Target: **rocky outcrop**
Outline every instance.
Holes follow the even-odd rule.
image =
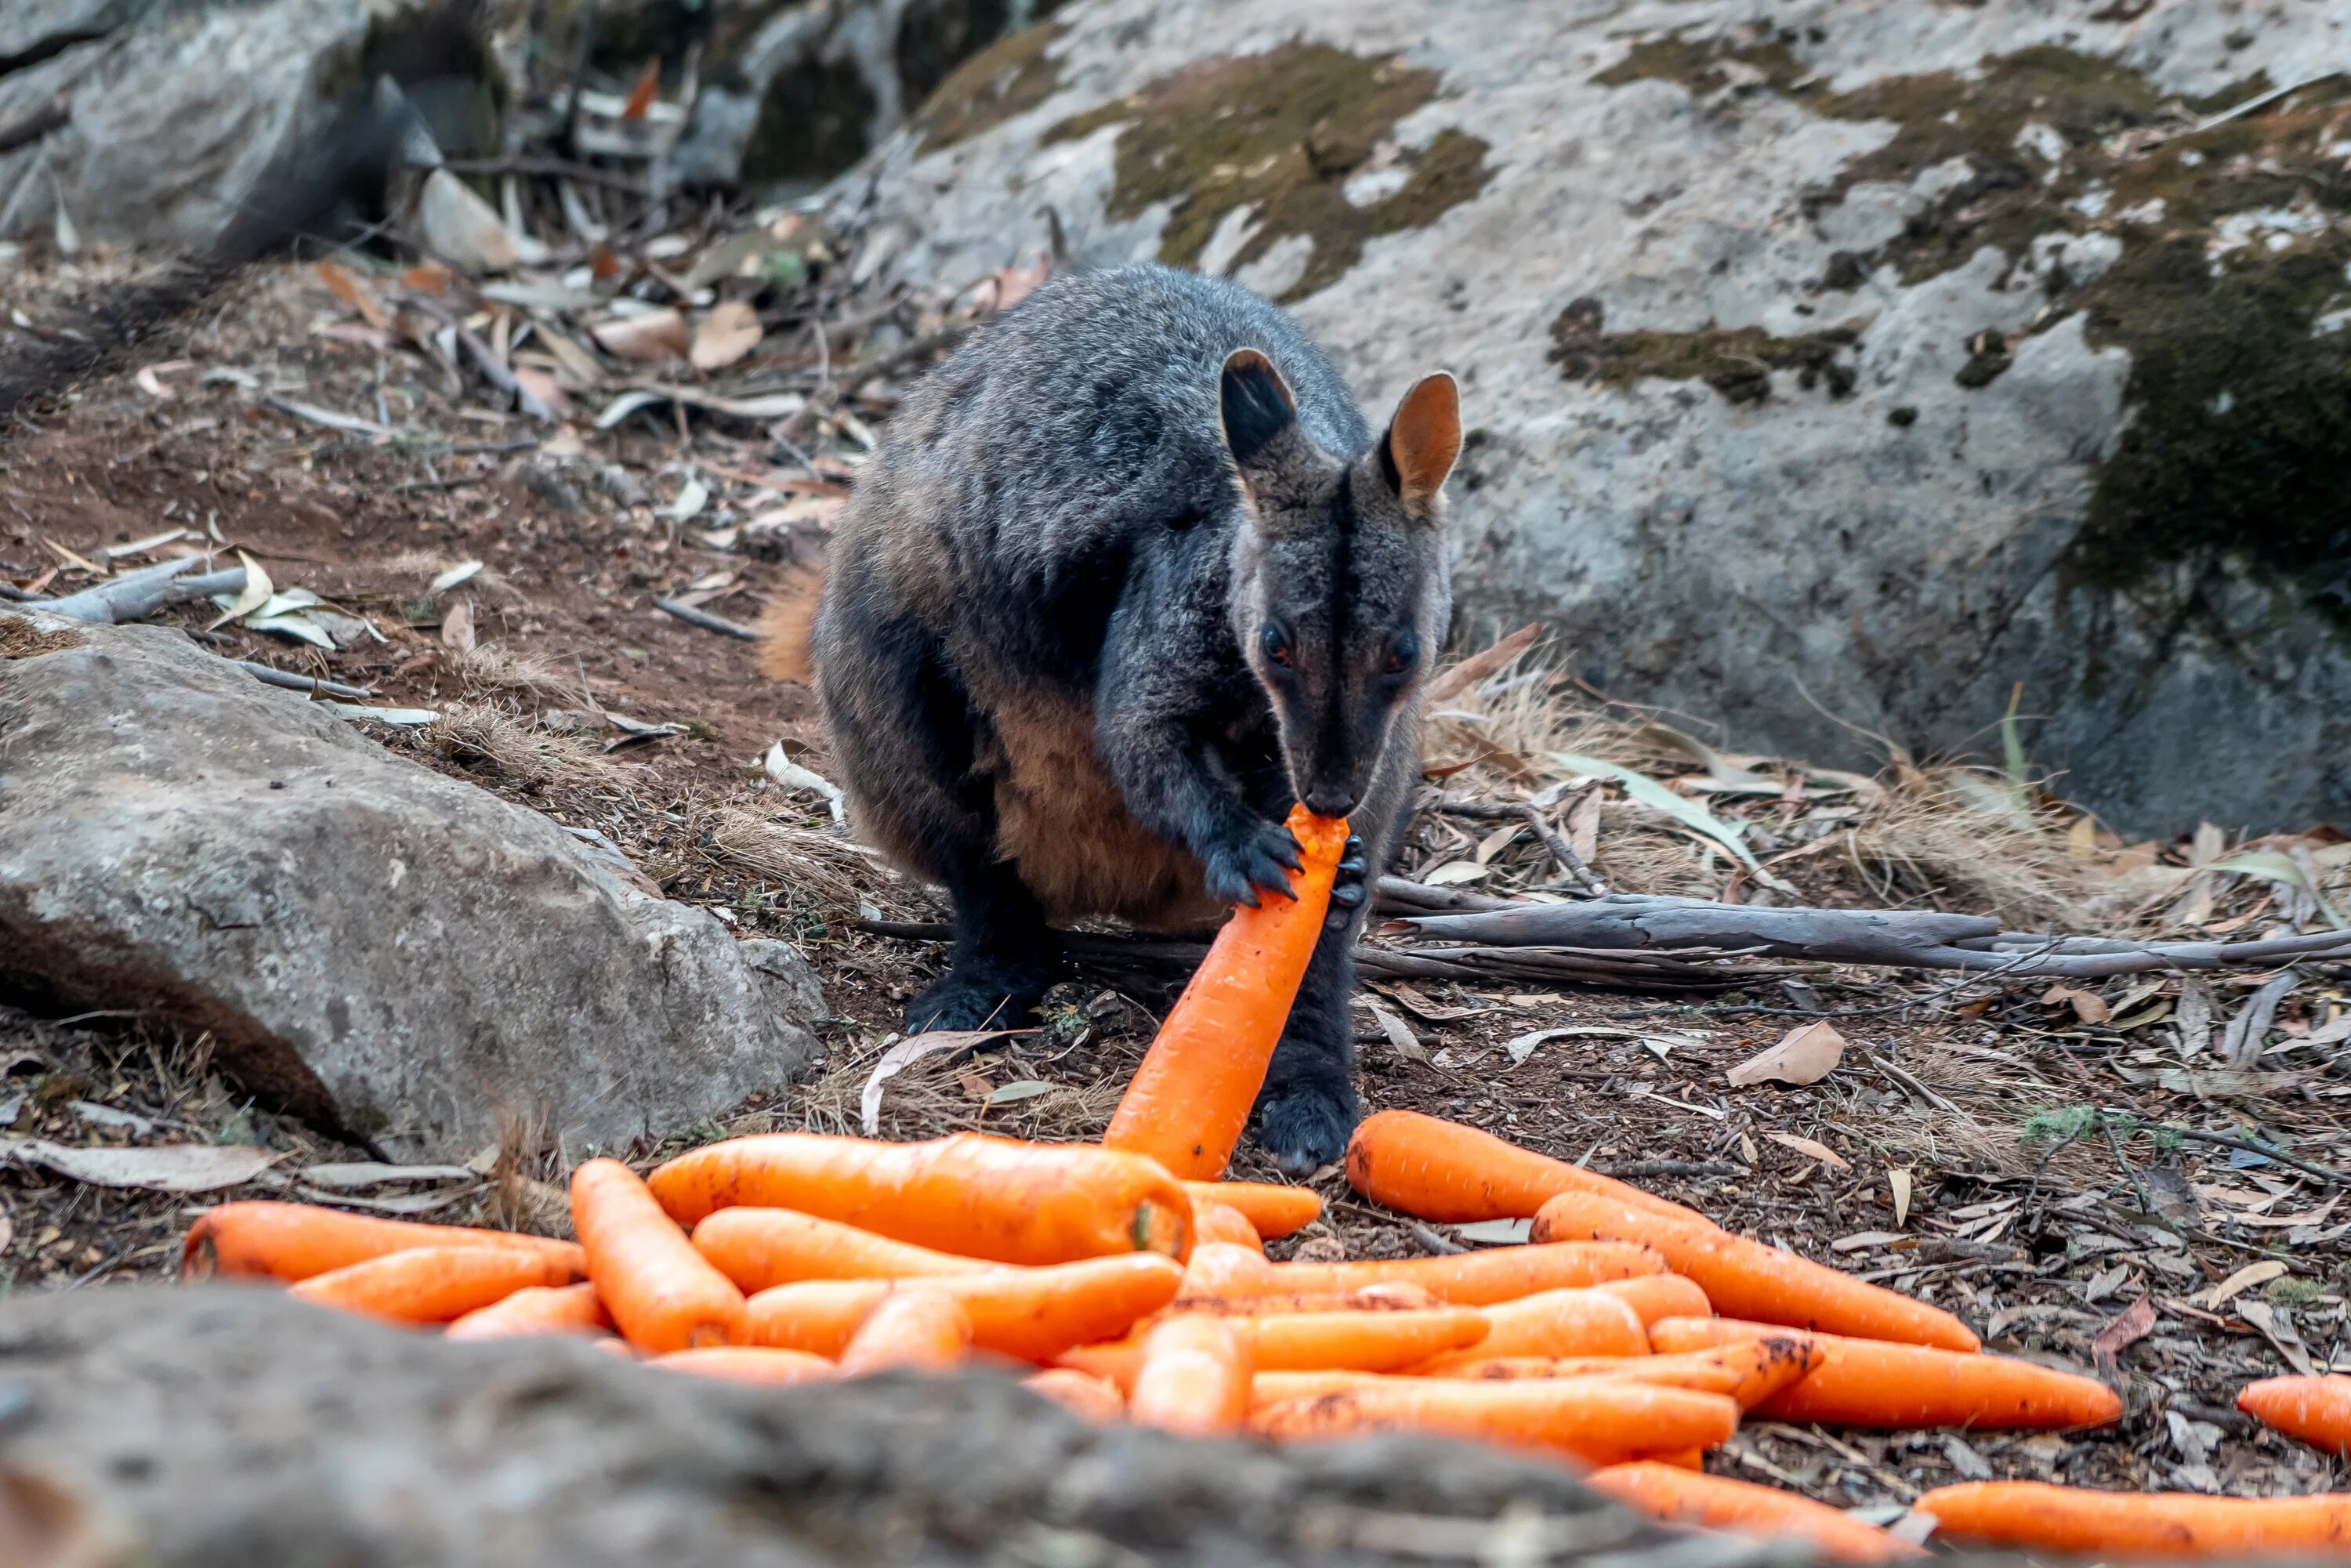
[[[215,1037],[221,1065],[266,1100],[406,1160],[461,1160],[497,1139],[507,1117],[570,1149],[620,1150],[703,1120],[790,1078],[809,1057],[821,995],[803,959],[779,941],[738,942],[707,912],[658,897],[549,819],[385,752],[325,707],[270,687],[167,629],[90,626],[0,606],[0,979],[32,983],[86,1007],[145,1009]]]
[[[2064,791],[2128,830],[2303,826],[2351,807],[2351,329],[2350,78],[2351,21],[2340,8],[2177,0],[2105,5],[1644,0],[1599,7],[1377,0],[1335,8],[1286,0],[1089,0],[971,60],[837,193],[836,217],[871,225],[864,274],[956,285],[1060,243],[1080,266],[1152,257],[1229,274],[1290,304],[1378,410],[1432,366],[1460,374],[1469,433],[1457,487],[1458,604],[1476,622],[1546,619],[1592,686],[1717,722],[1735,742],[1854,767],[1884,760],[1873,732],[1919,754],[1981,754],[2015,695],[2028,747]]]

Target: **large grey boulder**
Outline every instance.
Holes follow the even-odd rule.
[[[148,1009],[216,1037],[221,1064],[256,1092],[298,1114],[368,1139],[397,1159],[463,1159],[497,1138],[505,1116],[580,1150],[618,1149],[685,1126],[789,1079],[810,1056],[820,993],[799,955],[778,941],[738,942],[707,912],[653,895],[547,818],[388,753],[322,706],[261,684],[170,629],[89,626],[0,606],[0,979],[29,980],[87,1007]]]
[[[2127,829],[2303,826],[2351,808],[2351,279],[2342,111],[2350,82],[2351,16],[2343,7],[2189,0],[2085,6],[1908,0],[1593,0],[1531,7],[1513,1],[1084,0],[973,60],[834,193],[834,216],[873,226],[862,276],[956,286],[1063,239],[1079,266],[1154,257],[1230,274],[1292,305],[1377,411],[1432,366],[1460,373],[1469,434],[1457,491],[1458,604],[1487,627],[1547,619],[1593,686],[1718,722],[1734,742],[1850,766],[1884,760],[1868,730],[1920,753],[1999,752],[1995,727],[2019,683],[2029,746],[2066,792]],[[2315,85],[2223,120],[2222,110],[2315,78]]]

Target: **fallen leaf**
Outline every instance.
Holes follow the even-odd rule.
[[[460,653],[471,651],[476,646],[476,636],[472,600],[468,598],[457,600],[444,613],[440,631],[440,641],[444,646]]]
[[[2290,1322],[2262,1301],[2244,1300],[2235,1304],[2238,1315],[2257,1329],[2297,1374],[2306,1376],[2313,1375],[2314,1369],[2306,1347]]]
[[[1750,1134],[1743,1132],[1740,1135],[1740,1145],[1743,1161],[1750,1168],[1758,1165],[1760,1161],[1760,1150]]]
[[[330,259],[321,259],[315,264],[318,274],[335,296],[376,329],[385,329],[391,326],[392,316],[350,269]]]
[[[1832,1251],[1843,1253],[1871,1249],[1906,1239],[1899,1231],[1872,1231],[1855,1233],[1836,1239],[1829,1244]]]
[[[292,1189],[292,1196],[301,1200],[395,1216],[411,1217],[434,1213],[473,1199],[476,1195],[472,1187],[447,1187],[436,1190],[381,1196],[362,1196],[359,1193],[303,1184],[298,1181]]]
[[[1906,1225],[1912,1197],[1912,1179],[1909,1170],[1897,1167],[1888,1167],[1888,1184],[1893,1201],[1895,1222],[1897,1229]]]
[[[2240,1269],[2217,1284],[2194,1298],[2196,1301],[2209,1309],[2217,1309],[2245,1291],[2284,1276],[2290,1271],[2285,1264],[2275,1260],[2263,1260]]]
[[[468,580],[482,570],[484,563],[478,559],[469,559],[445,570],[434,577],[427,586],[427,598],[436,598],[442,593]]]
[[[643,362],[664,362],[683,358],[689,352],[690,338],[684,317],[675,309],[660,309],[644,314],[620,318],[590,326],[589,332],[598,344],[618,358]]]
[[[408,268],[400,275],[399,281],[402,288],[423,294],[437,295],[445,293],[455,280],[453,273],[445,266],[428,260]]]
[[[1397,1054],[1408,1061],[1426,1065],[1431,1061],[1428,1053],[1417,1037],[1400,1017],[1375,1003],[1368,1003],[1369,1010]]]
[[[1521,628],[1433,677],[1423,694],[1424,706],[1435,706],[1450,698],[1506,667],[1531,646],[1541,634],[1542,627],[1537,622]]]
[[[203,1192],[245,1185],[284,1156],[270,1151],[243,1145],[178,1145],[155,1147],[75,1148],[35,1138],[0,1138],[0,1158],[17,1165],[38,1166],[70,1179],[95,1186],[184,1193]]]
[[[2333,1211],[2340,1201],[2339,1197],[2331,1198],[2314,1209],[2285,1215],[2241,1213],[2229,1217],[2231,1222],[2246,1227],[2271,1228],[2291,1228],[2321,1224]]]
[[[572,411],[571,398],[554,374],[529,365],[517,364],[512,367],[512,372],[518,385],[558,419],[568,417]]]
[[[468,1166],[441,1165],[401,1166],[362,1161],[324,1164],[311,1166],[293,1173],[298,1180],[315,1186],[337,1190],[357,1190],[377,1186],[410,1183],[474,1182],[481,1178]]]
[[[779,741],[772,743],[763,758],[762,768],[767,777],[779,788],[788,791],[813,791],[826,801],[829,811],[837,825],[845,825],[845,808],[843,791],[815,772],[791,760]]]
[[[2079,1022],[2089,1025],[2097,1025],[2108,1022],[2112,1015],[2105,1000],[2094,992],[2076,988],[2053,986],[2039,998],[2043,1006],[2053,1006],[2062,1003],[2070,1004]]]
[[[1024,1032],[1013,1030],[934,1030],[909,1036],[888,1047],[861,1089],[860,1104],[862,1125],[867,1137],[880,1137],[880,1113],[883,1085],[887,1080],[920,1060],[942,1053],[963,1054],[988,1041]]]
[[[1764,1134],[1765,1137],[1783,1146],[1839,1170],[1852,1170],[1850,1163],[1825,1145],[1814,1140],[1782,1132],[1770,1131]]]
[[[1488,874],[1488,868],[1472,860],[1457,860],[1439,865],[1424,875],[1421,880],[1425,885],[1435,886],[1458,885],[1483,880]]]
[[[720,302],[706,314],[694,332],[688,357],[695,368],[706,371],[726,367],[742,360],[762,340],[764,330],[754,308],[747,301],[732,299]]]
[[[984,1103],[988,1107],[1031,1099],[1051,1092],[1055,1086],[1048,1082],[1034,1080],[1022,1080],[1006,1084],[990,1092]]]
[[[5,1252],[13,1239],[14,1232],[13,1224],[5,1215],[0,1215],[0,1252]]]
[[[275,597],[276,590],[266,572],[245,552],[239,551],[238,558],[247,573],[245,589],[225,602],[222,613],[208,624],[207,630],[213,630],[255,612]]]
[[[985,1102],[996,1088],[994,1082],[983,1074],[970,1070],[962,1070],[957,1072],[956,1081],[967,1099],[977,1102]]]
[[[657,57],[647,62],[630,91],[620,116],[623,120],[633,121],[644,119],[657,99],[661,77],[661,59]]]
[[[1526,1243],[1530,1239],[1532,1221],[1527,1218],[1498,1218],[1451,1227],[1454,1235],[1462,1240],[1485,1245],[1507,1245]]]
[[[1810,1085],[1827,1076],[1838,1064],[1848,1042],[1830,1023],[1818,1021],[1791,1029],[1775,1046],[1729,1069],[1726,1076],[1731,1085],[1741,1088],[1763,1082],[1776,1082],[1797,1086]]]
[[[2093,1341],[2093,1355],[2102,1376],[2109,1383],[2119,1382],[2118,1356],[2122,1351],[2151,1333],[2156,1325],[2156,1312],[2149,1296],[2142,1295],[2098,1331]]]
[[[423,247],[460,271],[474,273],[501,272],[512,269],[518,260],[517,247],[501,215],[451,171],[443,166],[427,176],[418,200],[417,225]]]
[[[1758,882],[1778,892],[1795,893],[1793,886],[1763,868],[1742,840],[1743,823],[1725,822],[1698,803],[1677,794],[1654,779],[1619,765],[1591,757],[1569,753],[1553,753],[1551,759],[1576,774],[1607,779],[1623,789],[1627,798],[1669,817],[1718,843],[1743,864]]]
[[[1506,1042],[1505,1051],[1514,1063],[1524,1061],[1541,1045],[1552,1040],[1569,1038],[1633,1038],[1636,1031],[1611,1026],[1591,1025],[1574,1025],[1533,1030],[1517,1036]]]
[[[711,492],[698,476],[690,474],[671,505],[663,510],[662,515],[678,522],[689,521],[703,511],[708,504]]]

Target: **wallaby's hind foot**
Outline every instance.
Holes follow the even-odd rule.
[[[1361,1113],[1352,1072],[1346,1066],[1335,1063],[1279,1082],[1270,1082],[1259,1103],[1255,1140],[1287,1175],[1300,1178],[1341,1159]]]
[[[926,1031],[1023,1028],[1030,1022],[1046,992],[1058,977],[1050,965],[988,959],[962,961],[909,1001],[904,1014],[904,1031],[909,1035]]]

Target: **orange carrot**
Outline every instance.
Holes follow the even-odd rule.
[[[2343,1458],[2351,1457],[2351,1376],[2329,1375],[2322,1376],[2282,1376],[2253,1382],[2242,1387],[2236,1400],[2238,1409],[2278,1431]]]
[[[960,1301],[943,1291],[909,1283],[890,1290],[853,1332],[839,1360],[843,1375],[862,1375],[892,1368],[946,1369],[967,1360],[974,1335],[970,1317]]]
[[[1186,1267],[1177,1299],[1244,1297],[1275,1292],[1273,1268],[1260,1251],[1226,1242],[1203,1239],[1195,1246]]]
[[[2108,1558],[2314,1554],[2341,1551],[2351,1539],[2351,1494],[2335,1493],[2270,1499],[2237,1499],[2190,1493],[2111,1493],[2037,1482],[1970,1482],[1930,1490],[1912,1505],[1939,1521],[1938,1538]]]
[[[1738,1424],[1738,1406],[1725,1396],[1607,1378],[1500,1382],[1400,1377],[1374,1378],[1318,1396],[1253,1406],[1249,1425],[1260,1435],[1281,1440],[1333,1438],[1387,1429],[1418,1429],[1563,1453],[1589,1464],[1610,1464],[1718,1444],[1729,1438]]]
[[[1546,1201],[1566,1190],[1594,1194],[1694,1222],[1710,1224],[1698,1213],[1617,1180],[1523,1148],[1473,1127],[1403,1109],[1376,1112],[1358,1125],[1348,1146],[1344,1163],[1350,1186],[1372,1201],[1416,1218],[1447,1223],[1533,1217]]]
[[[1353,1311],[1385,1312],[1429,1309],[1447,1305],[1424,1288],[1401,1281],[1366,1285],[1346,1292],[1278,1292],[1265,1295],[1179,1296],[1168,1310],[1172,1312],[1203,1312],[1244,1316],[1307,1312],[1321,1312]]]
[[[1047,1363],[1070,1346],[1113,1338],[1171,1301],[1182,1270],[1165,1256],[1140,1254],[1028,1269],[1008,1268],[923,1281],[921,1289],[944,1291],[962,1303],[973,1324],[973,1343],[978,1348],[1036,1363]],[[749,1298],[737,1342],[806,1350],[831,1357],[840,1355],[858,1324],[892,1287],[888,1281],[804,1281],[777,1286]]]
[[[1693,1281],[1678,1274],[1667,1273],[1605,1282],[1587,1288],[1618,1297],[1632,1308],[1645,1327],[1665,1317],[1704,1317],[1711,1314],[1713,1308],[1703,1290]]]
[[[742,1315],[745,1299],[736,1286],[698,1253],[634,1173],[614,1159],[589,1159],[576,1169],[569,1183],[573,1227],[587,1254],[588,1271],[604,1305],[630,1343],[654,1354],[726,1343]]]
[[[1180,1177],[1210,1182],[1222,1174],[1245,1127],[1311,956],[1322,935],[1329,896],[1348,833],[1346,821],[1316,817],[1301,805],[1292,809],[1286,823],[1300,846],[1301,869],[1289,873],[1290,897],[1260,893],[1258,906],[1236,908],[1166,1018],[1118,1107],[1102,1141],[1106,1146],[1149,1155]]]
[[[1802,1377],[1823,1359],[1823,1353],[1791,1333],[1791,1337],[1751,1340],[1687,1354],[1623,1357],[1503,1357],[1461,1360],[1450,1358],[1446,1370],[1434,1374],[1417,1368],[1415,1375],[1503,1381],[1531,1377],[1607,1376],[1718,1394],[1733,1398],[1743,1410],[1751,1409]]]
[[[1670,1354],[1762,1337],[1794,1337],[1821,1352],[1821,1364],[1802,1379],[1758,1406],[1758,1413],[1780,1420],[1873,1427],[2074,1428],[2108,1425],[2121,1417],[2123,1403],[2110,1388],[2093,1379],[2006,1357],[1781,1328],[1735,1319],[1663,1319],[1649,1329],[1653,1347]]]
[[[1099,1425],[1113,1424],[1125,1419],[1126,1403],[1119,1389],[1110,1383],[1071,1368],[1053,1366],[1022,1378],[1022,1385],[1031,1392],[1050,1400],[1086,1421]]]
[[[452,1322],[444,1335],[451,1341],[473,1341],[558,1334],[600,1334],[611,1332],[611,1324],[590,1282],[563,1286],[534,1286],[519,1289],[497,1302],[475,1310]]]
[[[1215,1242],[1237,1245],[1263,1255],[1263,1239],[1246,1216],[1238,1209],[1216,1200],[1194,1195],[1193,1199],[1196,1249],[1202,1243]]]
[[[1736,1479],[1693,1473],[1669,1464],[1643,1462],[1605,1467],[1584,1478],[1591,1489],[1635,1511],[1667,1525],[1690,1525],[1757,1536],[1799,1540],[1827,1561],[1867,1563],[1926,1555],[1922,1549],[1831,1507],[1794,1494]]]
[[[1245,1321],[1191,1315],[1171,1319],[1154,1327],[1143,1339],[1141,1359],[1128,1403],[1130,1417],[1137,1423],[1188,1436],[1210,1436],[1237,1430],[1249,1414],[1252,1370],[1251,1346]]]
[[[1635,1462],[1659,1464],[1687,1471],[1703,1471],[1705,1449],[1694,1448],[1671,1454],[1659,1456],[1656,1459]]]
[[[1347,1291],[1372,1284],[1399,1281],[1419,1285],[1445,1301],[1462,1305],[1484,1305],[1547,1291],[1661,1273],[1667,1266],[1663,1258],[1646,1246],[1616,1242],[1563,1243],[1537,1246],[1505,1247],[1447,1257],[1317,1264],[1293,1262],[1270,1264],[1273,1290],[1287,1292]]]
[[[576,1244],[503,1231],[432,1225],[366,1217],[315,1206],[273,1201],[242,1201],[220,1205],[203,1215],[191,1228],[183,1248],[183,1278],[230,1275],[267,1275],[293,1282],[406,1249],[492,1245],[532,1250],[567,1261],[578,1274],[585,1263]]]
[[[1619,1298],[1589,1288],[1543,1291],[1482,1309],[1489,1333],[1470,1347],[1438,1356],[1414,1370],[1423,1375],[1440,1375],[1463,1359],[1501,1356],[1646,1356],[1650,1349],[1648,1338],[1635,1312]]]
[[[1588,1194],[1566,1193],[1547,1201],[1536,1218],[1531,1235],[1536,1241],[1612,1239],[1649,1244],[1664,1256],[1674,1272],[1691,1278],[1704,1290],[1717,1311],[1738,1317],[1868,1338],[1932,1345],[1966,1353],[1980,1348],[1978,1337],[1952,1314],[1791,1254],[1704,1224],[1693,1224]]]
[[[1275,1184],[1242,1182],[1186,1182],[1186,1190],[1196,1202],[1204,1197],[1227,1204],[1245,1215],[1262,1239],[1279,1239],[1304,1228],[1322,1216],[1322,1199],[1310,1188]]]
[[[1035,1144],[968,1133],[907,1145],[805,1134],[773,1134],[731,1140],[690,1152],[654,1170],[648,1181],[663,1205],[681,1224],[695,1225],[715,1210],[735,1206],[789,1208],[944,1252],[1002,1262],[1040,1265],[1141,1250],[1184,1258],[1190,1249],[1191,1210],[1186,1190],[1156,1164],[1140,1155],[1090,1145]]]
[[[1477,1343],[1488,1332],[1483,1315],[1467,1308],[1440,1308],[1427,1311],[1299,1312],[1255,1316],[1172,1312],[1162,1322],[1186,1316],[1213,1316],[1247,1333],[1254,1344],[1254,1364],[1259,1371],[1348,1370],[1378,1373],[1412,1367],[1436,1354]],[[1060,1364],[1081,1370],[1128,1389],[1134,1385],[1153,1325],[1118,1341],[1074,1346],[1057,1358]]]
[[[306,1301],[394,1322],[445,1322],[500,1301],[525,1287],[565,1285],[576,1280],[569,1263],[529,1249],[462,1246],[409,1249],[315,1275],[290,1287],[289,1293]]]
[[[747,1293],[799,1280],[926,1277],[982,1271],[992,1265],[881,1237],[848,1225],[789,1209],[738,1207],[717,1210],[693,1228],[694,1248]]]
[[[786,1385],[831,1380],[841,1375],[833,1362],[807,1353],[785,1349],[721,1345],[689,1348],[649,1357],[644,1364],[666,1370],[756,1385]]]

